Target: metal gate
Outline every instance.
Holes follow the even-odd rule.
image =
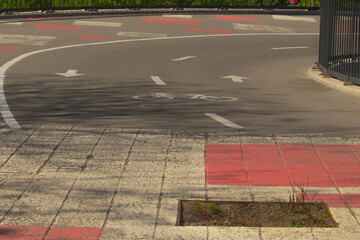
[[[350,81],[360,85],[360,4],[360,0],[322,0],[321,23],[320,33],[319,62],[320,67],[327,75],[331,75],[344,81]]]

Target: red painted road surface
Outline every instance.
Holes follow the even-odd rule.
[[[164,23],[173,24],[192,25],[201,25],[201,20],[191,19],[177,19],[158,17],[142,17],[141,20],[142,23],[159,23],[166,24]]]
[[[360,187],[360,146],[355,145],[351,146],[343,145],[270,145],[230,145],[208,144],[206,151],[206,183],[212,185],[241,185],[264,186],[291,186],[291,182],[295,185],[307,185],[311,187]]]
[[[3,51],[3,52],[7,52],[16,51],[20,49],[20,47],[0,47],[0,52]]]
[[[78,26],[74,26],[60,25],[52,25],[42,24],[38,24],[33,28],[38,29],[43,29],[60,30],[76,31],[80,31],[82,29]]]
[[[255,22],[259,22],[261,21],[257,18],[247,17],[242,17],[230,16],[226,16],[218,15],[216,16],[218,20],[223,20],[238,21]]]
[[[20,240],[39,240],[43,239],[48,240],[100,240],[103,229],[99,228],[82,228],[66,227],[68,228],[51,227],[49,231],[49,227],[37,226],[22,226],[0,225],[0,239],[3,240],[13,239]],[[47,234],[45,238],[45,236],[46,232]]]
[[[186,28],[188,32],[195,33],[206,33],[223,34],[231,34],[232,32],[232,30],[213,29],[196,28]]]

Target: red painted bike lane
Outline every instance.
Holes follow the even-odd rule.
[[[281,186],[286,187],[290,186],[325,187],[329,188],[360,187],[360,146],[356,145],[278,145],[274,144],[260,145],[245,144],[241,145],[215,144],[208,144],[206,150],[205,164],[206,168],[206,182],[208,185],[273,186]],[[330,207],[360,207],[360,194],[309,194],[309,198],[318,201],[324,201],[328,203]]]

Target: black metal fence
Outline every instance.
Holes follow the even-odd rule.
[[[0,0],[0,11],[4,12],[9,11],[47,10],[52,8],[52,10],[97,8],[101,9],[120,8],[197,8],[290,8],[297,7],[295,8],[319,9],[321,0]]]
[[[350,81],[360,85],[360,0],[322,0],[322,5],[320,36],[320,44],[319,61],[320,67],[327,75],[331,75],[344,81]]]

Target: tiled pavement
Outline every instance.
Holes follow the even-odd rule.
[[[217,133],[195,133],[159,130],[94,128],[84,128],[76,126],[42,125],[38,126],[26,126],[21,130],[11,130],[5,127],[0,130],[0,239],[100,239],[143,239],[337,239],[360,239],[360,189],[360,167],[359,152],[360,138],[325,137],[320,134],[309,134],[285,136],[255,136],[237,132]],[[299,191],[294,183],[309,179],[309,194],[317,192],[317,198],[328,202],[331,212],[340,227],[331,229],[309,228],[267,228],[175,227],[178,199],[192,199],[258,201],[286,201],[290,193]],[[223,178],[229,175],[233,174],[233,178]]]

